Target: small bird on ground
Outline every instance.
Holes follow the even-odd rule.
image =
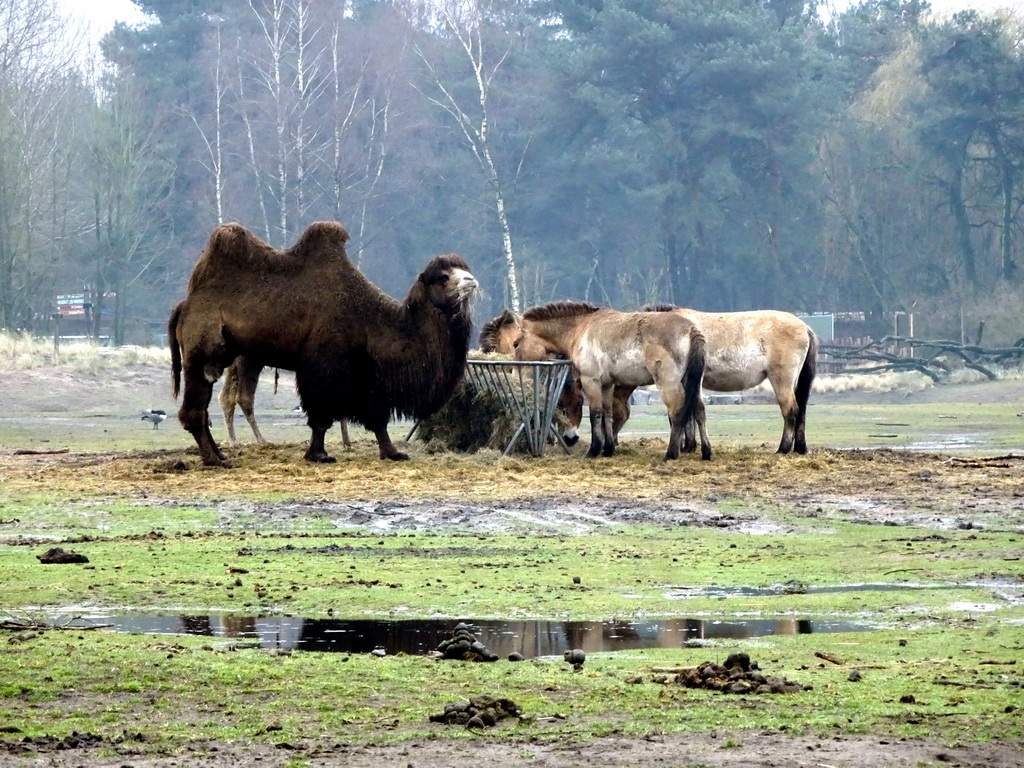
[[[167,415],[165,411],[157,409],[147,409],[141,413],[141,420],[146,420],[152,422],[154,429],[158,428],[159,424],[166,419]]]

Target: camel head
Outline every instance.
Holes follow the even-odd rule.
[[[470,301],[479,293],[479,284],[462,258],[456,254],[446,254],[435,258],[428,264],[418,277],[414,291],[421,291],[428,301],[447,315],[455,316],[467,312]]]

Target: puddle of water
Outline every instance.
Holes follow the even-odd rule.
[[[195,616],[97,615],[86,619],[121,632],[155,634],[185,634],[231,638],[258,642],[261,648],[282,650],[363,653],[382,647],[390,654],[422,655],[434,650],[442,640],[451,638],[457,620],[346,620],[224,615]],[[875,626],[838,621],[782,618],[750,620],[716,621],[697,619],[672,619],[643,622],[605,622],[480,620],[469,623],[474,634],[500,659],[515,651],[529,658],[556,655],[574,647],[593,652],[621,651],[663,647],[676,648],[696,639],[736,639],[785,634],[833,633],[874,630]]]

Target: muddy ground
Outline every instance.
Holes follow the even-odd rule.
[[[304,464],[298,444],[259,449],[249,446],[231,451],[239,466],[232,471],[202,469],[191,447],[121,452],[16,453],[17,446],[0,446],[0,477],[6,497],[58,488],[72,495],[133,498],[139,503],[173,507],[208,506],[213,498],[226,521],[234,516],[280,521],[282,515],[328,517],[340,526],[363,526],[377,530],[469,529],[481,532],[547,529],[582,533],[623,523],[708,525],[752,532],[780,530],[782,524],[767,511],[786,506],[811,525],[824,524],[829,518],[932,528],[994,528],[1024,532],[1024,460],[1017,456],[975,458],[894,451],[839,451],[818,447],[810,456],[781,459],[767,450],[720,455],[712,464],[691,461],[667,467],[657,460],[662,446],[656,441],[638,441],[624,448],[622,460],[582,465],[580,458],[554,455],[542,460],[417,456],[400,465],[377,462],[372,444],[358,444],[352,452],[338,452],[339,464],[328,467]],[[501,727],[470,741],[417,741],[396,746],[348,747],[339,733],[339,744],[196,743],[177,756],[141,756],[128,744],[94,744],[69,749],[65,743],[37,744],[34,757],[0,750],[0,766],[133,766],[137,768],[257,766],[369,766],[539,765],[557,767],[754,766],[883,768],[949,765],[997,768],[1024,766],[1024,743],[971,744],[950,748],[937,741],[900,740],[881,736],[797,737],[782,733],[721,732],[638,738],[613,737],[583,742],[527,743],[504,739]],[[93,398],[107,402],[121,390],[63,376],[58,388],[32,373],[17,391],[4,386],[3,411],[30,411],[32,396],[87,411]],[[285,502],[249,501],[245,496],[273,491]],[[136,382],[156,387],[156,379],[147,375]],[[148,405],[128,388],[123,396]],[[725,499],[733,512],[721,511]]]

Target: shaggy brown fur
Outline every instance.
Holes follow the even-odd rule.
[[[324,450],[324,434],[334,421],[344,418],[363,424],[376,435],[381,458],[406,459],[392,444],[386,426],[392,415],[423,419],[443,405],[464,373],[471,329],[469,301],[478,287],[463,258],[453,254],[436,257],[422,271],[403,302],[396,301],[367,280],[346,255],[347,230],[335,221],[312,224],[290,250],[277,251],[236,223],[216,227],[190,278],[187,298],[172,311],[168,326],[175,397],[184,377],[184,393],[178,421],[194,436],[205,464],[226,465],[227,461],[210,434],[208,409],[214,381],[240,354],[259,364],[295,371],[298,392],[312,432],[305,459],[320,462],[334,461]]]
[[[254,402],[255,394],[264,366],[241,355],[225,371],[219,398],[230,443],[236,446],[238,442],[234,428],[234,413],[236,406],[240,407],[255,436],[258,445],[265,445],[267,442],[260,432],[254,413]],[[352,447],[346,419],[340,419],[339,424],[341,429],[343,445],[347,448]],[[277,393],[278,369],[275,369],[274,392]]]

